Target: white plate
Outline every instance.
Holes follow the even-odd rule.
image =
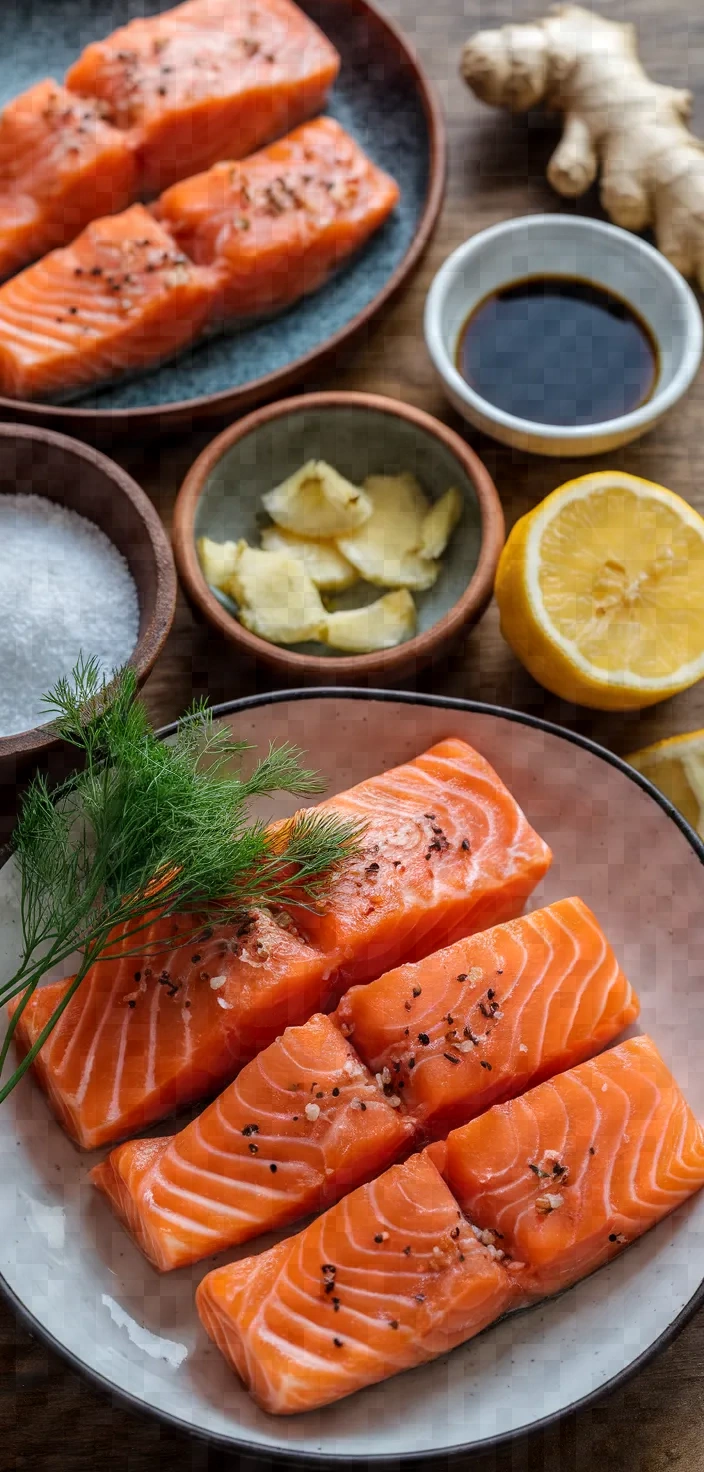
[[[85,1178],[95,1156],[79,1154],[55,1123],[37,1086],[26,1079],[0,1110],[0,1269],[6,1290],[31,1327],[105,1388],[185,1429],[248,1451],[303,1457],[383,1459],[463,1452],[540,1424],[613,1385],[664,1344],[704,1298],[704,1192],[610,1265],[546,1306],[513,1316],[444,1359],[356,1395],[324,1411],[290,1419],[272,1418],[257,1410],[198,1325],[192,1290],[211,1264],[161,1277],[145,1263]],[[702,903],[704,846],[653,788],[616,758],[579,737],[513,713],[427,696],[330,691],[259,696],[221,709],[236,735],[264,746],[271,739],[298,742],[335,791],[411,756],[448,734],[466,738],[493,763],[555,853],[554,864],[534,903],[577,893],[594,908],[642,1000],[642,1027],[651,1033],[698,1113],[704,1115],[704,907]],[[9,975],[18,933],[11,863],[0,872],[0,973]]]

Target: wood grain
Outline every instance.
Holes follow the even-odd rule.
[[[462,428],[444,403],[424,348],[421,327],[424,296],[432,275],[448,253],[470,233],[518,213],[572,209],[554,196],[544,178],[545,165],[558,136],[553,123],[539,116],[513,120],[484,108],[469,95],[457,76],[457,51],[468,33],[477,27],[530,18],[538,9],[530,0],[384,0],[386,11],[401,22],[438,87],[449,125],[450,159],[448,191],[440,226],[419,272],[400,298],[370,327],[351,355],[339,357],[322,382],[308,381],[305,388],[347,388],[389,394],[437,414],[456,429]],[[157,1465],[172,1472],[212,1472],[215,1468],[250,1469],[245,1459],[228,1458],[165,1427],[128,1413],[80,1379],[15,1323],[8,1308],[0,1305],[0,1469],[42,1469],[59,1472],[150,1472]],[[624,1388],[588,1410],[565,1417],[559,1425],[471,1463],[476,1472],[688,1472],[704,1472],[704,1313],[700,1313],[671,1347]],[[616,716],[578,710],[545,694],[518,665],[501,639],[493,605],[446,667],[423,670],[416,688],[508,704],[559,721],[622,753],[655,739],[704,725],[704,684],[640,715]],[[462,429],[491,472],[502,498],[508,525],[561,482],[590,468],[614,466],[664,483],[704,512],[704,376],[658,429],[636,444],[596,461],[550,461],[509,450]],[[175,719],[195,694],[218,701],[273,687],[272,673],[248,666],[206,625],[197,624],[180,595],[176,621],[164,653],[145,687],[152,717],[160,724]],[[704,136],[704,7],[676,0],[598,0],[594,7],[612,18],[636,22],[644,61],[658,81],[691,88],[695,96],[694,128]],[[167,525],[179,483],[209,436],[198,436],[119,457],[149,492]],[[577,212],[600,215],[596,191],[576,204]]]

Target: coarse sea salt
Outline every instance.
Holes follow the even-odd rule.
[[[102,674],[110,675],[128,660],[138,640],[139,610],[136,586],[124,559],[104,532],[86,517],[37,495],[0,494],[0,736],[12,735],[45,723],[52,718],[41,700],[60,677],[69,677],[79,657],[97,659]]]

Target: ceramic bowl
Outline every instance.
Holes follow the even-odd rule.
[[[522,217],[489,228],[472,237],[450,255],[433,280],[425,307],[425,336],[428,349],[451,403],[465,419],[497,440],[520,449],[553,456],[598,455],[633,440],[652,428],[686,391],[696,375],[702,357],[702,318],[695,296],[680,273],[659,252],[632,233],[590,218],[554,214]],[[491,404],[471,388],[455,366],[459,335],[472,309],[490,292],[526,276],[550,274],[581,278],[610,290],[630,304],[650,328],[659,352],[659,376],[647,402],[629,413],[607,421],[565,428],[519,418]]]
[[[304,396],[267,406],[231,426],[208,446],[187,475],[176,502],[173,526],[173,545],[179,573],[190,601],[238,650],[266,663],[283,675],[328,683],[398,678],[444,653],[451,639],[480,616],[491,596],[496,567],[504,538],[503,513],[493,481],[483,464],[462,439],[437,420],[399,401],[363,394],[329,392]],[[369,474],[414,470],[431,501],[455,485],[464,499],[463,516],[443,557],[442,569],[433,589],[415,597],[418,614],[418,634],[393,649],[370,654],[344,655],[316,641],[282,648],[247,631],[236,617],[236,605],[207,584],[197,557],[196,539],[205,535],[216,541],[244,539],[255,546],[268,519],[262,511],[261,496],[312,458],[326,460],[356,484]],[[360,584],[336,600],[336,607],[350,607],[375,600],[387,590]]]
[[[90,1378],[120,1408],[158,1418],[176,1431],[210,1439],[221,1452],[189,1451],[163,1466],[239,1466],[270,1472],[411,1472],[471,1472],[481,1451],[483,1467],[527,1466],[529,1455],[508,1447],[522,1431],[557,1439],[557,1419],[580,1407],[585,1418],[597,1397],[609,1390],[633,1407],[647,1405],[647,1384],[623,1394],[624,1381],[661,1351],[704,1301],[704,1190],[600,1270],[567,1291],[524,1312],[514,1313],[452,1353],[323,1409],[294,1416],[270,1416],[258,1410],[200,1325],[194,1303],[195,1288],[210,1269],[260,1251],[280,1239],[272,1235],[176,1272],[159,1275],[143,1256],[89,1182],[88,1172],[106,1151],[79,1152],[52,1115],[45,1097],[29,1073],[0,1108],[0,1286],[28,1329]],[[260,752],[285,741],[296,743],[327,782],[326,797],[411,758],[448,735],[466,740],[488,758],[553,851],[554,861],[529,908],[577,894],[594,910],[642,1002],[637,1030],[649,1032],[699,1117],[704,1117],[704,970],[703,843],[647,781],[612,754],[578,735],[516,712],[450,699],[399,692],[328,690],[266,693],[221,707],[218,728]],[[0,980],[12,974],[20,941],[15,865],[0,867]],[[289,818],[301,799],[278,794],[260,809],[266,818]],[[688,1471],[702,1472],[697,1454]]]
[[[445,170],[445,128],[440,104],[418,58],[383,6],[383,14],[368,0],[299,0],[299,5],[334,44],[343,62],[325,109],[357,140],[370,157],[397,180],[401,193],[400,204],[375,236],[323,286],[286,311],[240,323],[235,332],[214,336],[147,373],[128,376],[81,394],[74,402],[49,404],[0,398],[0,417],[19,417],[111,446],[117,437],[145,437],[191,429],[196,422],[223,422],[263,401],[292,392],[294,381],[333,369],[344,344],[365,331],[371,319],[415,269],[433,231],[443,198]],[[136,17],[170,9],[178,0],[34,0],[29,4],[5,0],[0,5],[0,107],[43,76],[62,76],[85,44],[106,36]]]
[[[170,630],[175,608],[176,576],[169,542],[158,515],[145,493],[122,468],[94,449],[53,431],[10,424],[0,424],[0,493],[35,493],[64,506],[95,522],[113,542],[127,562],[137,588],[140,612],[138,641],[130,660],[141,685],[151,670]],[[0,779],[10,786],[19,771],[58,743],[50,727],[46,725],[0,738]]]

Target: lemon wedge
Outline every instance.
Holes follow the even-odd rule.
[[[560,698],[603,710],[636,709],[655,703],[697,682],[704,674],[704,520],[682,499],[663,487],[625,473],[604,471],[585,475],[558,488],[514,526],[500,559],[495,589],[504,637],[534,678]]]
[[[704,729],[660,741],[629,755],[626,760],[653,783],[675,806],[700,836],[704,839]]]

